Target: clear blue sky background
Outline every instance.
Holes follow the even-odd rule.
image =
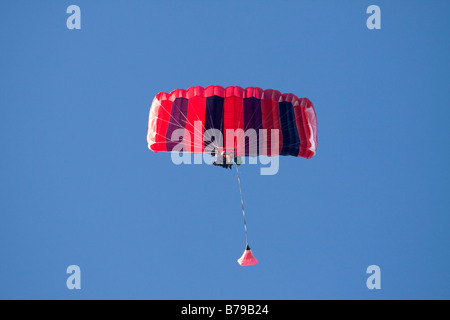
[[[449,1],[2,1],[0,13],[0,299],[450,299],[449,177],[450,34]],[[173,165],[169,154],[154,153],[147,149],[146,135],[149,107],[156,93],[197,85],[233,85],[273,88],[311,99],[317,111],[319,140],[318,154],[312,159],[282,157],[278,175],[261,177],[258,165],[242,166],[241,171],[250,243],[260,265],[242,268],[237,263],[245,244],[236,173],[207,165]],[[368,30],[366,8],[373,3],[381,6],[382,30]],[[81,267],[81,290],[66,289],[66,268],[73,263]],[[67,7],[73,3],[81,7],[81,30],[66,29]],[[368,291],[366,268],[374,264],[381,267],[381,290]]]

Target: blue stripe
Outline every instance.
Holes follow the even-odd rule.
[[[224,98],[219,96],[214,95],[206,98],[205,122],[205,131],[212,129],[217,129],[221,131],[223,138],[223,134],[224,122],[223,123],[224,116]],[[204,145],[206,147],[211,143],[206,141],[205,140]],[[205,137],[208,139],[210,137]]]
[[[295,114],[292,103],[283,101],[279,103],[280,118],[281,131],[283,139],[283,144],[282,149],[280,155],[290,155],[297,156],[299,151],[300,144],[300,140],[298,135],[295,118]]]
[[[171,141],[172,133],[177,129],[185,129],[186,122],[188,109],[188,99],[184,98],[176,98],[173,103],[171,112],[171,116],[169,122],[168,129],[166,133],[166,145],[167,151],[172,151],[174,147],[182,141],[182,138],[178,137],[174,137],[177,141]]]
[[[244,114],[244,131],[250,129],[254,129],[256,134],[256,149],[255,147],[256,154],[250,154],[249,145],[249,138],[246,138],[245,145],[245,156],[256,156],[260,153],[259,146],[259,129],[263,129],[262,121],[261,100],[257,98],[253,97],[243,98]]]

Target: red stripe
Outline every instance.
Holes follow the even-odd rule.
[[[225,91],[225,90],[223,87],[219,86],[207,86],[204,91],[204,95],[205,97],[216,96],[224,97]]]
[[[153,148],[155,148],[156,132],[156,128],[157,118],[159,110],[160,104],[160,98],[162,94],[163,93],[158,93],[153,100],[150,110],[149,114],[148,129],[147,137],[148,147],[152,150],[156,152],[158,152]]]
[[[160,93],[155,98],[156,100],[154,105],[156,110],[155,111],[155,117],[156,119],[152,128],[154,136],[154,143],[150,146],[151,150],[156,152],[163,151],[167,151],[166,144],[166,134],[169,123],[173,101],[169,100],[169,95],[166,93]]]
[[[307,142],[307,139],[305,130],[304,119],[304,115],[302,111],[303,107],[301,105],[301,99],[298,99],[293,103],[296,122],[297,130],[299,136],[300,142],[300,146],[299,150],[298,157],[303,157],[305,154]]]
[[[317,137],[314,131],[313,130],[313,126],[315,129],[316,125],[317,124],[313,123],[313,119],[310,119],[306,110],[312,108],[313,113],[315,118],[315,114],[314,108],[310,100],[306,98],[302,98],[301,101],[303,120],[306,137],[307,140],[306,149],[303,156],[306,158],[311,158],[316,153],[311,150],[312,149],[312,145],[311,140],[315,141],[317,148]]]
[[[185,138],[190,138],[189,142],[185,144],[187,152],[196,153],[204,153],[204,148],[203,139],[205,118],[206,100],[204,96],[204,89],[201,87],[193,87],[188,89],[186,96],[189,100],[188,101],[188,109],[186,125],[186,133],[189,133],[189,136],[185,135]]]
[[[275,128],[274,117],[277,116],[272,113],[275,112],[275,108],[278,112],[278,103],[273,100],[273,90],[265,90],[262,95],[261,102],[262,121],[264,132],[264,142],[263,147],[262,154],[268,156],[274,156],[279,154],[279,151],[275,150],[272,150],[272,139],[273,129]]]
[[[243,88],[235,86],[237,87],[227,87],[224,93],[225,97],[224,98],[224,144],[226,149],[229,150],[233,149],[236,151],[236,155],[240,156],[241,155],[239,143],[240,139],[242,139],[242,136],[238,130],[238,129],[244,129],[243,97]],[[232,137],[228,138],[228,133],[232,133]],[[230,138],[234,137],[232,141]]]
[[[306,106],[305,111],[308,117],[308,122],[312,129],[312,139],[314,142],[313,151],[313,155],[315,154],[317,147],[318,143],[317,134],[317,117],[314,106],[313,105],[311,101],[307,98],[303,98],[302,100],[304,100],[306,104]]]
[[[308,149],[312,146],[309,140],[311,135],[310,136],[310,131],[308,125],[308,118],[305,112],[305,105],[306,101],[300,98],[294,109],[296,116],[296,121],[300,139],[301,143],[298,156],[307,158],[311,157],[312,152]]]
[[[281,131],[281,125],[280,120],[279,107],[278,103],[282,94],[278,91],[269,89],[264,91],[261,103],[261,107],[267,108],[267,114],[264,113],[266,109],[264,109],[263,114],[263,122],[264,124],[264,118],[266,118],[266,123],[269,123],[268,128],[267,134],[271,142],[267,144],[267,148],[270,148],[270,154],[268,151],[268,156],[275,156],[280,155],[283,143],[283,139]],[[272,139],[273,130],[278,130],[278,149],[272,149],[272,142],[275,143]],[[265,128],[267,126],[263,124]]]

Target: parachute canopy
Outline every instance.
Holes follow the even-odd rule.
[[[310,100],[306,98],[299,98],[292,93],[283,94],[276,90],[270,89],[265,90],[255,87],[244,88],[237,86],[224,87],[218,86],[209,86],[205,88],[197,86],[186,89],[176,89],[169,93],[161,92],[154,97],[150,111],[147,138],[149,148],[155,152],[163,152],[178,151],[196,153],[212,152],[215,148],[220,149],[233,150],[237,156],[256,156],[261,155],[268,156],[287,155],[310,158],[315,154],[317,146],[317,122],[314,107]]]

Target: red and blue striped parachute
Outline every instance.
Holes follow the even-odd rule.
[[[299,157],[311,158],[316,152],[317,146],[317,122],[314,107],[310,100],[306,98],[299,98],[291,93],[283,94],[276,90],[270,89],[265,90],[255,87],[244,88],[237,86],[230,86],[225,88],[220,86],[209,86],[205,88],[198,86],[187,89],[176,89],[169,93],[161,92],[155,96],[150,110],[147,139],[149,148],[155,152],[163,151],[168,152],[173,151],[176,145],[183,144],[183,151],[194,153],[203,153],[210,142],[207,136],[208,130],[213,129],[218,130],[222,135],[223,139],[220,147],[234,150],[237,156],[266,156],[289,155]],[[249,131],[256,132],[254,142],[250,141]],[[184,140],[174,135],[175,131],[184,133]],[[270,133],[276,131],[276,136]]]

